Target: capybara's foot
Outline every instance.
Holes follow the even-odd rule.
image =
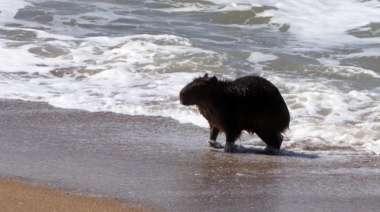
[[[230,153],[237,152],[238,150],[238,146],[233,143],[229,143],[227,141],[224,147],[224,151]]]
[[[222,144],[214,140],[209,140],[209,143],[210,147],[217,148],[215,149],[220,149],[224,147]]]

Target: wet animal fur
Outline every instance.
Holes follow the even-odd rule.
[[[236,139],[240,136],[242,131],[245,130],[250,133],[255,133],[267,144],[267,148],[278,150],[280,149],[283,139],[282,133],[288,129],[290,120],[289,111],[278,89],[270,81],[258,76],[247,76],[239,78],[233,81],[225,80],[219,80],[215,77],[210,77],[206,74],[205,76],[197,78],[183,88],[180,93],[180,100],[183,105],[196,105],[202,115],[206,118],[210,125],[210,140],[215,141],[220,131],[226,133],[226,141],[225,152],[232,152],[236,150],[234,143]]]

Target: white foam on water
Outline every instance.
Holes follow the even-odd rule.
[[[263,66],[259,63],[262,62],[278,59],[278,57],[272,54],[266,54],[259,52],[251,52],[249,57],[246,59],[250,62],[254,64],[255,64],[255,69],[258,70],[262,70],[263,68]]]
[[[192,73],[196,68],[197,64],[210,60],[219,60],[220,55],[212,51],[194,47],[190,40],[182,37],[171,35],[149,35],[145,34],[120,37],[98,37],[80,38],[58,35],[35,29],[29,29],[24,31],[35,33],[41,42],[33,42],[12,46],[5,40],[0,40],[0,61],[2,65],[0,79],[0,84],[5,88],[0,91],[0,98],[18,99],[47,102],[52,105],[63,108],[72,108],[93,111],[108,111],[132,115],[166,116],[185,122],[205,126],[205,122],[194,109],[189,110],[179,104],[178,95],[182,86],[194,78],[204,73]],[[9,30],[15,29],[8,26]],[[188,72],[180,72],[187,69]]]
[[[265,61],[273,60],[278,59],[278,57],[272,54],[266,54],[259,52],[251,52],[250,56],[246,59],[249,61],[255,63],[257,63]]]
[[[284,142],[284,147],[290,147],[311,148],[330,150],[342,148],[346,149],[368,151],[379,154],[380,140],[380,95],[378,92],[365,90],[350,90],[350,87],[346,88],[342,88],[345,82],[344,80],[328,79],[324,78],[323,84],[316,78],[306,78],[307,75],[299,76],[292,78],[288,76],[277,76],[273,73],[266,71],[261,74],[279,87],[290,110],[291,116],[291,121],[290,130],[286,134],[290,140]],[[350,75],[362,75],[353,69]]]
[[[257,17],[272,17],[269,22],[282,25],[287,23],[290,27],[288,31],[297,37],[297,42],[316,43],[322,46],[336,46],[354,42],[363,43],[378,43],[380,39],[379,37],[366,38],[366,39],[354,37],[346,33],[350,30],[365,26],[371,23],[378,23],[380,15],[380,1],[337,0],[335,1],[322,0],[318,1],[308,0],[303,1],[287,0],[237,0],[233,1],[217,0],[209,0],[215,4],[227,6],[232,9],[235,8],[231,5],[240,5],[250,11],[253,6],[258,7],[259,5],[264,6],[271,6],[277,9],[268,9],[261,13],[256,13]]]
[[[1,1],[0,4],[0,12],[1,10],[0,17],[0,23],[4,24],[6,22],[10,20],[10,18],[14,16],[17,12],[19,8],[23,8],[30,5],[31,4],[27,2],[22,0],[16,0],[11,3],[7,1]]]
[[[214,2],[214,4],[204,4],[197,2],[177,2],[179,1],[174,2],[169,0],[165,2],[173,6],[170,8],[163,8],[157,9],[164,12],[176,13],[183,12],[217,12],[240,11],[244,11],[251,10],[253,6],[261,7],[263,5],[252,3],[247,3],[249,4],[243,3],[225,2],[217,1],[219,2]],[[214,1],[210,1],[208,2],[212,2]]]

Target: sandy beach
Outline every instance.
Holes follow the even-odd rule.
[[[138,212],[148,211],[148,210],[123,203],[119,201],[105,198],[85,196],[72,193],[72,192],[59,189],[48,188],[41,185],[35,185],[18,180],[6,178],[0,178],[0,202],[2,211],[11,212],[28,212],[32,211],[45,212],[58,211],[56,212],[70,211],[83,212],[87,211],[96,212],[102,212],[106,211],[113,212],[121,212],[125,211]]]
[[[321,152],[295,152],[285,149],[281,155],[275,156],[256,154],[254,149],[244,154],[228,154],[208,148],[206,144],[208,134],[207,129],[179,123],[170,119],[157,117],[130,116],[108,113],[96,113],[55,108],[43,103],[38,103],[8,100],[0,100],[0,175],[6,178],[1,179],[0,204],[9,211],[23,211],[19,203],[32,204],[26,208],[30,211],[43,211],[39,208],[34,210],[34,206],[40,206],[51,212],[55,206],[58,211],[81,211],[71,208],[76,200],[85,211],[96,211],[92,206],[102,211],[142,210],[146,208],[156,211],[378,211],[380,195],[380,157],[376,155],[364,155],[351,153],[334,155]],[[68,200],[58,200],[67,196]]]

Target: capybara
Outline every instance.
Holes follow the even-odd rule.
[[[234,143],[236,139],[240,136],[242,131],[245,130],[250,133],[255,133],[265,142],[267,146],[265,150],[269,153],[277,152],[280,149],[283,139],[282,133],[288,129],[290,120],[290,115],[287,106],[278,89],[270,81],[258,76],[247,76],[239,78],[233,81],[225,80],[220,80],[215,77],[209,77],[207,74],[202,77],[197,78],[183,88],[180,92],[180,100],[183,105],[196,105],[201,113],[207,120],[210,126],[210,145],[216,148],[224,148],[216,140],[219,132],[225,132],[226,136],[226,143],[224,147],[225,152],[232,152],[237,151],[237,147]]]

